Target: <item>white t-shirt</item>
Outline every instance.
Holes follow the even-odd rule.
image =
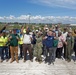
[[[63,33],[64,41],[66,41],[66,39],[68,32],[64,32],[66,33]]]
[[[31,40],[32,36],[30,35],[25,34],[23,39],[23,43],[26,44],[31,44]]]

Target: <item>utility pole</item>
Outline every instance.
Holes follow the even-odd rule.
[[[30,26],[30,21],[31,15],[29,12],[29,24]]]

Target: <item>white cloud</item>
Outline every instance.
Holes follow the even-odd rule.
[[[51,6],[55,6],[67,8],[72,9],[76,9],[76,0],[31,0],[32,3],[43,4],[41,5]]]
[[[76,23],[76,17],[64,16],[44,16],[38,15],[34,16],[30,15],[32,16],[28,15],[22,15],[18,17],[16,17],[12,15],[8,16],[2,16],[4,17],[0,16],[0,21],[3,22],[22,22],[23,23],[24,22],[29,23],[29,19],[30,17],[30,22],[33,23],[60,23],[58,22],[63,23]]]

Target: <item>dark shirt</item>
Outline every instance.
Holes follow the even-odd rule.
[[[9,36],[13,36],[12,37],[10,40],[10,46],[15,46],[13,47],[18,46],[18,39],[16,37],[20,38],[19,37],[17,34],[12,34]]]
[[[45,44],[47,48],[52,48],[53,47],[54,37],[55,36],[47,36],[47,39],[45,40]]]

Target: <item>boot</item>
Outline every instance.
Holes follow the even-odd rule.
[[[16,62],[19,63],[19,60],[17,58]]]
[[[10,63],[11,63],[15,60],[11,59]]]

